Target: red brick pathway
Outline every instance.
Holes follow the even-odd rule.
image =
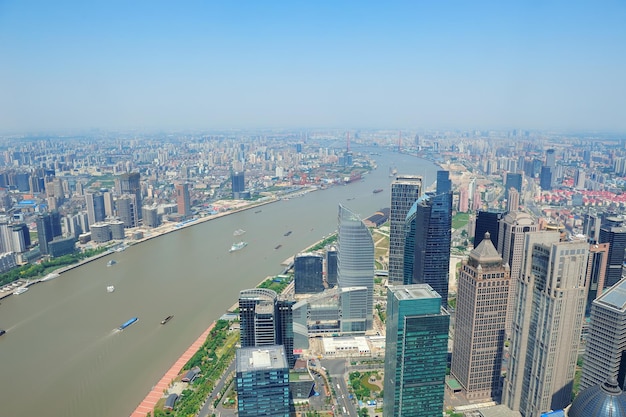
[[[179,374],[183,367],[199,349],[206,340],[210,331],[214,328],[215,322],[213,322],[209,328],[204,332],[198,338],[182,355],[164,375],[161,379],[152,389],[140,404],[130,416],[131,417],[145,417],[148,412],[152,412],[157,403],[163,396],[164,390],[168,388],[170,384]]]

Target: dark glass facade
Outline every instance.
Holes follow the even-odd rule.
[[[332,248],[327,251],[326,256],[326,279],[329,286],[333,287],[337,285],[338,268],[337,264],[338,260],[338,254],[336,248]]]
[[[404,284],[429,284],[441,297],[442,307],[447,307],[451,231],[452,207],[452,192],[437,194],[426,194],[416,201],[407,215],[404,262]]]
[[[48,243],[58,236],[62,235],[60,216],[59,212],[51,212],[39,216],[36,221],[39,245],[41,254],[45,255],[49,255]]]
[[[443,411],[444,391],[447,362],[447,352],[449,321],[449,315],[441,306],[440,296],[426,284],[392,286],[388,287],[387,305],[384,398],[384,415],[388,417],[402,416],[423,417],[440,417]]]
[[[295,294],[318,293],[324,291],[323,278],[323,256],[319,254],[307,253],[309,254],[301,254],[295,257],[294,262],[294,280]]]
[[[520,193],[521,193],[522,185],[522,174],[518,173],[507,173],[506,175],[505,190],[505,198],[509,199],[508,198],[508,193],[511,187],[515,189]]]
[[[609,217],[601,228],[599,236],[599,243],[609,243],[609,249],[605,284],[605,288],[612,286],[618,282],[622,276],[622,267],[624,260],[624,252],[626,248],[626,227],[624,227],[621,219]]]
[[[295,301],[278,299],[277,295],[274,291],[267,289],[251,289],[241,291],[239,296],[240,332],[240,342],[242,347],[253,347],[277,345],[284,345],[288,366],[292,367],[295,362],[293,351],[294,336],[293,331],[293,318],[292,308]]]
[[[474,236],[473,246],[477,247],[484,238],[486,232],[490,232],[490,238],[496,249],[498,245],[499,227],[500,221],[504,214],[502,211],[479,211],[476,218],[475,237]]]

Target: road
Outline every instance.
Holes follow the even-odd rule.
[[[226,381],[229,381],[229,375],[235,371],[235,360],[233,360],[229,366],[218,380],[213,390],[198,414],[198,417],[207,417],[214,413],[221,417],[228,417],[236,415],[236,409],[223,409],[221,402],[215,409],[213,406],[213,402],[223,388]]]
[[[346,415],[354,417],[358,416],[355,405],[349,398],[350,395],[346,381],[348,377],[348,372],[346,366],[347,359],[330,359],[326,360],[322,359],[320,362],[323,367],[325,367],[332,380],[331,384],[336,391],[336,399],[338,408],[336,411],[338,415]],[[338,414],[343,411],[344,407],[348,414]]]

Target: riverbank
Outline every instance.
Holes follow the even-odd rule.
[[[216,326],[214,321],[192,344],[179,358],[172,366],[154,386],[144,399],[131,414],[130,417],[145,417],[148,413],[152,413],[158,401],[163,398],[164,394],[168,389],[173,381],[180,373],[184,366],[202,346],[206,340],[210,332]]]

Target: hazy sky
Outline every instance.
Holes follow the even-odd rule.
[[[495,128],[562,129],[626,131],[626,1],[410,1],[406,2],[364,1],[138,1],[56,1],[0,0],[0,131],[31,131],[62,128],[159,129],[266,127]]]

